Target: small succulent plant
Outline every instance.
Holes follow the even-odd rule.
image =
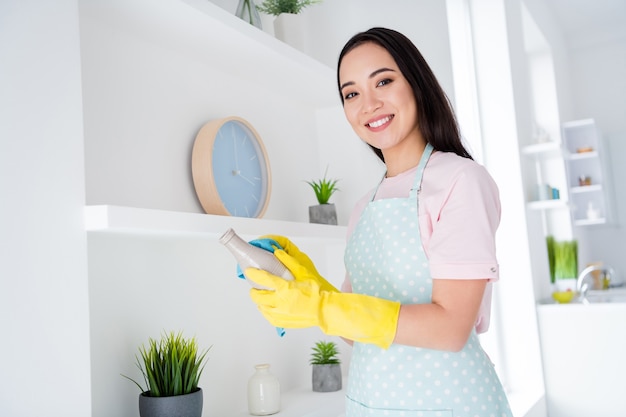
[[[317,341],[312,350],[310,364],[313,365],[340,364],[340,360],[337,356],[339,352],[338,348],[335,342]]]
[[[313,189],[315,193],[317,200],[320,205],[324,204],[328,204],[329,201],[334,192],[339,191],[339,188],[337,188],[337,182],[340,180],[334,179],[326,179],[327,169],[323,178],[319,180],[315,181],[306,181]]]

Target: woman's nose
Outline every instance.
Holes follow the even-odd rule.
[[[373,112],[382,106],[382,101],[378,95],[374,94],[369,94],[365,95],[364,93],[364,97],[362,109],[363,113],[371,113]]]

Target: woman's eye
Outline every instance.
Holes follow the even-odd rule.
[[[384,80],[380,80],[377,84],[377,87],[386,85],[391,83],[393,81],[390,79],[382,79]]]
[[[349,92],[351,93],[347,93],[344,97],[344,100],[347,100],[353,98],[358,94],[354,92]]]

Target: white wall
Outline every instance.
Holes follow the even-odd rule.
[[[85,232],[83,226],[84,191],[81,88],[77,0],[31,1],[7,0],[0,2],[0,150],[0,189],[2,196],[0,207],[0,326],[1,332],[0,355],[3,359],[0,372],[0,414],[4,416],[86,416],[90,414],[89,314]]]
[[[572,119],[594,118],[603,136],[606,153],[608,158],[614,219],[612,224],[605,226],[585,228],[580,231],[587,244],[588,256],[581,260],[582,264],[594,261],[602,261],[616,269],[622,280],[626,280],[626,261],[623,250],[626,233],[624,226],[626,219],[626,194],[623,181],[626,176],[626,168],[623,162],[626,152],[626,81],[624,77],[626,70],[626,35],[619,37],[574,47],[569,50],[569,68],[573,101]]]

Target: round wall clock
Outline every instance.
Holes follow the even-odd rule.
[[[192,173],[195,190],[201,204],[206,213],[242,217],[262,217],[267,207],[271,191],[271,174],[269,160],[262,140],[250,123],[240,117],[229,117],[207,122],[197,134],[192,151]]]

